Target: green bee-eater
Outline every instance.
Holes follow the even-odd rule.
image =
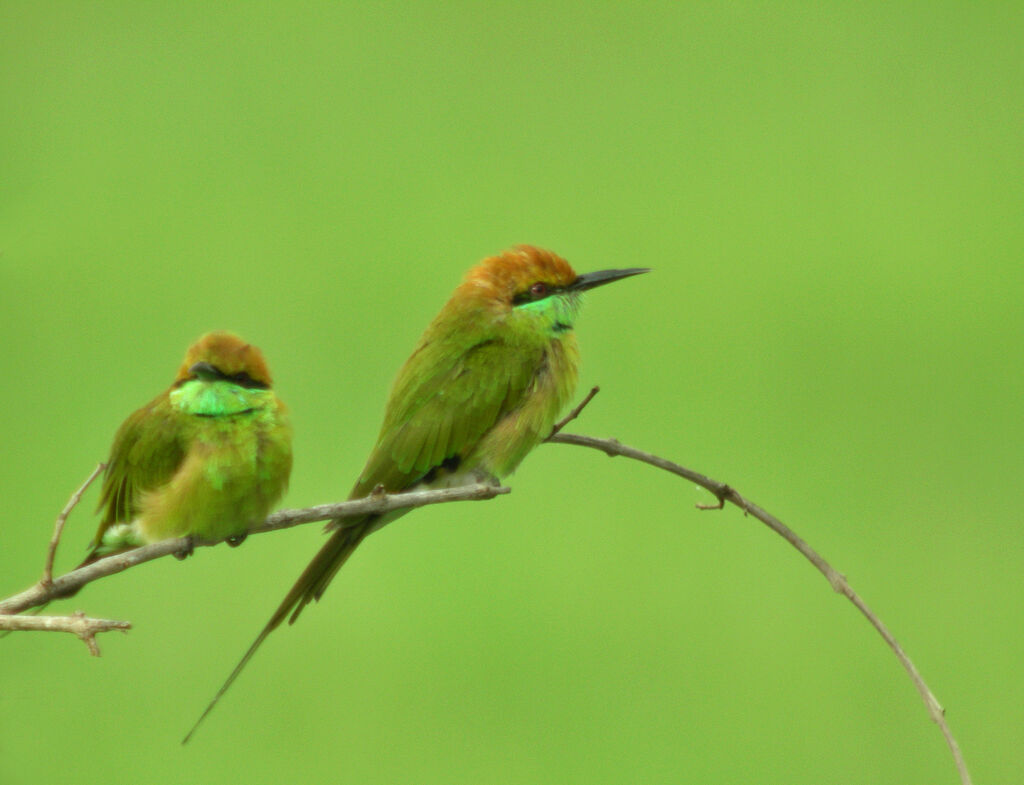
[[[286,408],[273,392],[268,368],[259,349],[228,332],[210,332],[190,346],[172,387],[129,416],[116,433],[105,472],[99,508],[103,516],[86,563],[109,553],[168,538],[188,536],[239,543],[253,526],[261,522],[286,490],[292,464],[291,427]]]
[[[576,386],[579,356],[573,329],[580,305],[580,294],[587,289],[647,271],[644,267],[577,275],[566,261],[549,251],[522,245],[475,265],[428,328],[393,383],[378,440],[349,498],[364,498],[380,485],[389,492],[497,481],[513,472],[528,452],[550,433],[558,415],[570,400]],[[205,717],[264,640],[289,614],[291,624],[310,601],[319,599],[340,567],[366,536],[404,513],[334,521],[327,527],[333,534],[302,574],[197,723]]]

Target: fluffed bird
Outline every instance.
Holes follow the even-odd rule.
[[[286,491],[292,464],[292,431],[287,409],[272,390],[270,374],[260,349],[227,332],[210,332],[199,338],[188,350],[172,386],[129,416],[117,431],[105,471],[99,508],[103,515],[86,563],[131,547],[175,537],[220,540],[237,545],[255,525],[261,522]]]

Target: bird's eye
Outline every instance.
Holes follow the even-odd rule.
[[[538,300],[547,296],[549,290],[547,284],[540,282],[535,282],[530,288],[530,295],[533,300]]]
[[[251,389],[267,389],[268,385],[264,382],[255,380],[246,371],[242,371],[225,378],[240,386]]]

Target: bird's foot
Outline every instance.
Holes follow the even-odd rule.
[[[226,538],[226,542],[228,546],[233,548],[237,547],[243,543],[246,539],[248,535],[248,532],[244,532],[240,534],[232,536]]]
[[[481,484],[499,487],[501,483],[498,477],[491,473],[481,469],[476,469],[473,474],[476,481]]]
[[[190,535],[185,538],[186,542],[184,546],[174,553],[175,558],[179,560],[184,560],[193,554],[194,550],[194,538]]]

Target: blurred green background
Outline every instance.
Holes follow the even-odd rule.
[[[206,329],[231,328],[263,348],[294,416],[296,463],[286,507],[343,499],[375,440],[389,381],[469,265],[516,242],[554,248],[580,271],[647,264],[655,273],[591,293],[577,329],[584,358],[581,392],[596,382],[603,391],[573,429],[650,449],[730,483],[793,526],[838,567],[894,631],[945,706],[977,783],[1024,781],[1022,347],[1024,332],[1024,12],[1014,3],[445,3],[4,3],[0,9],[0,429],[5,527],[0,546],[0,595],[10,595],[38,578],[55,513],[105,452],[120,421],[170,382],[187,345]],[[569,446],[543,446],[521,466],[505,499],[421,510],[368,541],[300,625],[275,633],[189,748],[177,743],[323,539],[316,525],[150,564],[100,582],[51,609],[132,620],[130,635],[104,635],[98,660],[70,635],[13,634],[0,642],[0,782],[717,783],[955,783],[949,752],[897,661],[861,617],[796,553],[751,518],[693,509],[708,496],[664,473]],[[74,565],[94,530],[95,488],[71,519],[58,566]]]

